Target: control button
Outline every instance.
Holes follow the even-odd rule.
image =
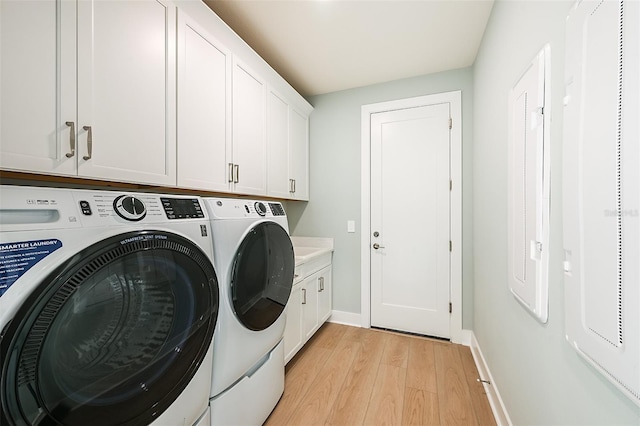
[[[255,202],[254,206],[257,213],[261,216],[265,216],[267,211],[266,206],[261,202]]]
[[[90,206],[89,202],[83,200],[79,202],[82,214],[88,216],[92,215],[91,207]]]
[[[123,195],[116,198],[113,203],[114,211],[121,217],[130,221],[138,221],[144,218],[146,214],[146,208],[143,202],[139,199],[130,195]]]

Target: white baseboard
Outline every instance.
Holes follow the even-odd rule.
[[[496,384],[487,365],[475,335],[472,330],[470,333],[470,347],[481,379],[491,382],[489,383],[483,383],[491,408],[498,426],[513,426],[499,392]]]
[[[342,311],[333,310],[331,316],[329,317],[328,322],[336,323],[341,324],[358,327],[362,327],[361,320],[361,314]]]

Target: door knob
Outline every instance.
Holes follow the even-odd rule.
[[[385,247],[378,244],[379,243],[374,243],[373,246],[373,248],[377,250],[381,248],[383,248]]]

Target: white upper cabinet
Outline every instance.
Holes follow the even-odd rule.
[[[183,12],[178,10],[178,107],[177,182],[179,187],[225,192],[230,189],[228,163],[232,161],[231,141],[231,54],[220,42]]]
[[[2,167],[6,169],[68,175],[109,180],[168,185],[175,185],[175,6],[160,0],[118,2],[92,1],[3,1],[0,8],[2,22],[1,121]]]
[[[156,184],[175,185],[175,37],[176,8],[170,2],[158,0],[138,1],[78,1],[78,140],[79,162],[78,173],[82,176]]]
[[[308,126],[309,120],[309,116],[291,107],[290,112],[290,140],[289,144],[290,168],[290,176],[292,189],[290,198],[301,200],[309,200],[309,130]]]
[[[270,88],[268,93],[267,114],[267,132],[268,136],[267,141],[268,156],[267,169],[268,182],[267,187],[269,196],[284,198],[289,198],[291,187],[289,177],[289,105],[283,97]]]
[[[75,71],[76,67],[76,10],[74,2],[3,0],[0,5],[0,166],[4,169],[51,173],[61,175],[75,175],[77,171],[75,147],[76,109]]]
[[[267,142],[268,156],[267,169],[268,183],[267,187],[269,196],[301,200],[308,200],[308,115],[300,112],[289,104],[286,99],[272,88],[268,91],[267,116],[267,129],[268,135]]]
[[[0,168],[5,170],[194,189],[198,190],[308,200],[308,118],[313,108],[297,92],[200,0],[0,0]]]
[[[266,195],[266,83],[258,74],[236,58],[234,58],[233,69],[233,89],[232,108],[233,138],[232,159],[229,163],[233,191],[245,194]]]

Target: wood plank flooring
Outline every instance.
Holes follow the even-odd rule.
[[[326,323],[286,367],[285,390],[280,401],[265,423],[265,426],[291,425],[296,426],[329,425],[472,425],[487,426],[496,424],[482,385],[475,380],[479,377],[469,348],[447,342],[383,331]]]

